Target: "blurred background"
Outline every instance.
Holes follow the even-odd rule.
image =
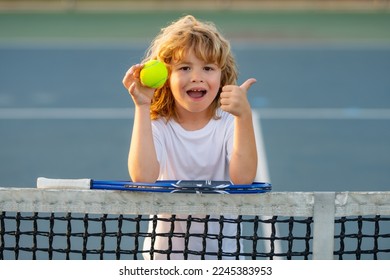
[[[34,187],[37,176],[65,178],[127,179],[127,157],[132,127],[132,101],[121,83],[124,74],[131,65],[141,60],[149,43],[162,28],[185,14],[192,14],[202,20],[212,21],[232,43],[240,73],[239,83],[252,76],[258,80],[249,93],[250,101],[259,118],[265,152],[261,162],[276,191],[307,191],[390,190],[390,0],[290,1],[240,1],[236,0],[202,1],[169,0],[155,1],[118,0],[114,1],[64,0],[20,1],[0,0],[0,187]]]

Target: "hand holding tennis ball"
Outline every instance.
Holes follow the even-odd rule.
[[[144,66],[140,72],[140,77],[141,83],[145,86],[156,89],[162,87],[165,83],[168,77],[168,71],[164,63],[161,62],[157,60],[148,60],[144,65]]]

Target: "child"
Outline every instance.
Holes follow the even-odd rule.
[[[156,59],[165,63],[168,68],[169,78],[163,87],[157,90],[143,86],[139,77],[143,64],[132,65],[123,79],[123,84],[130,94],[135,104],[134,122],[128,161],[129,172],[133,181],[144,182],[153,182],[160,180],[229,180],[235,184],[251,184],[256,176],[257,164],[257,153],[250,105],[247,98],[247,92],[256,79],[247,79],[241,86],[237,85],[237,70],[229,43],[218,31],[213,24],[202,22],[189,15],[182,18],[163,29],[148,49],[145,60]],[[183,251],[185,240],[180,234],[186,231],[187,224],[184,217],[184,221],[175,221],[174,226],[175,237],[170,240],[164,236],[157,236],[153,243],[154,250],[167,250],[169,242],[173,250]],[[206,259],[216,259],[218,240],[209,237],[206,241]],[[233,253],[237,251],[237,245],[235,239],[227,239],[222,241],[224,252]],[[188,243],[189,250],[202,250],[203,238],[192,236]],[[171,223],[159,220],[155,229],[156,233],[168,233],[171,229]],[[223,235],[236,236],[237,225],[225,223],[223,227]],[[219,235],[220,225],[217,221],[208,223],[207,233]],[[190,233],[203,233],[205,225],[192,222]],[[167,255],[161,251],[149,254],[145,257],[156,259],[167,259]],[[169,259],[184,259],[183,253],[171,253]],[[200,259],[198,255],[188,254],[188,259]],[[152,246],[149,238],[145,243],[145,248]],[[148,228],[152,232],[152,222]]]

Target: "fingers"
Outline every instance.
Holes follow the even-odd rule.
[[[126,73],[122,81],[123,84],[125,88],[129,90],[130,86],[136,81],[139,80],[139,74],[144,65],[140,64],[135,64],[137,65],[133,65]]]
[[[235,85],[227,85],[223,87],[220,95],[220,99],[221,109],[230,113],[236,116],[242,116],[250,114],[251,109],[247,97],[247,92],[250,88],[257,80],[253,78],[248,79],[239,86]]]
[[[253,84],[257,82],[257,80],[253,78],[249,78],[251,79],[248,79],[239,86],[235,85],[227,85],[222,88],[222,91],[225,92],[229,92],[235,90],[237,87],[244,91],[246,93],[250,88]]]
[[[133,82],[128,88],[129,93],[133,95],[134,90],[136,86],[136,82]]]
[[[247,92],[253,84],[257,82],[256,79],[252,78],[248,79],[239,87],[245,90]]]
[[[123,85],[127,90],[132,98],[136,106],[144,106],[142,105],[150,106],[153,96],[155,89],[146,87],[141,84],[140,77],[140,72],[144,65],[145,64],[136,64],[129,68],[124,77],[122,81]]]

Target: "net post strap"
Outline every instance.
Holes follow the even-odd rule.
[[[313,218],[314,222],[313,235],[313,260],[333,260],[334,242],[334,232],[335,206],[335,200],[336,194],[333,192],[314,192],[314,201]]]

